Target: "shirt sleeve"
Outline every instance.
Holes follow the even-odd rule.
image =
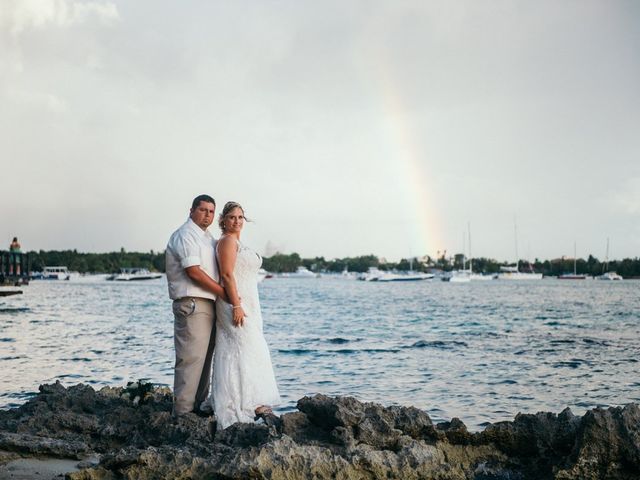
[[[187,268],[193,266],[200,265],[201,263],[199,242],[194,235],[184,234],[178,236],[175,240],[174,247],[174,251],[180,262],[181,268]]]

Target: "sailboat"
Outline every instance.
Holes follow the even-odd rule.
[[[465,236],[463,232],[463,247],[462,260],[463,264],[462,266],[462,270],[454,270],[446,273],[442,278],[443,281],[451,282],[456,283],[465,283],[471,281],[471,270],[466,270],[466,255],[465,253],[466,249],[465,240]]]
[[[519,270],[518,265],[519,261],[518,258],[518,248],[517,225],[514,218],[515,251],[516,255],[516,262],[515,266],[500,266],[500,272],[498,275],[498,279],[503,280],[541,280],[543,276],[542,273],[535,273],[529,263],[530,271],[528,272],[523,272]]]
[[[563,280],[583,280],[587,278],[586,275],[580,274],[579,276],[577,273],[577,259],[576,248],[576,244],[574,241],[574,270],[572,274],[571,273],[565,274],[558,276],[558,279]]]
[[[470,226],[470,222],[468,222],[468,227],[469,259],[469,274],[470,280],[475,281],[481,281],[492,280],[497,277],[493,275],[487,275],[480,273],[473,273],[473,259],[471,251],[471,241]]]
[[[597,277],[600,280],[605,280],[614,281],[623,280],[623,277],[618,274],[614,271],[608,271],[609,265],[609,238],[607,238],[606,256],[604,265],[603,266],[603,274]]]

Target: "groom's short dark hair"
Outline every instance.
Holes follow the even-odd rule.
[[[200,203],[201,202],[205,202],[214,204],[214,206],[216,205],[215,200],[210,196],[205,194],[201,194],[194,198],[194,199],[192,203],[192,210],[198,207]]]

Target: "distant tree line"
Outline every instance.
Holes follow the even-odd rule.
[[[71,271],[76,271],[82,273],[111,273],[118,272],[122,268],[129,268],[133,267],[146,268],[152,271],[164,272],[165,268],[164,252],[157,252],[151,251],[147,253],[135,252],[126,252],[123,247],[119,252],[99,253],[82,253],[75,250],[53,251],[29,251],[32,271],[42,271],[45,266],[66,266]]]
[[[468,261],[460,254],[447,258],[444,254],[436,258],[428,256],[402,259],[398,262],[388,262],[372,254],[361,256],[327,260],[323,257],[303,258],[297,253],[286,254],[278,253],[263,259],[263,266],[267,271],[275,273],[294,272],[298,267],[303,266],[314,272],[327,272],[338,273],[346,270],[350,272],[366,272],[371,266],[386,270],[405,270],[430,271],[436,269],[446,271],[470,267]],[[70,270],[82,273],[108,273],[117,272],[122,268],[139,267],[161,272],[165,271],[165,252],[126,252],[123,247],[119,252],[99,253],[82,253],[75,250],[29,252],[32,271],[42,271],[44,266],[67,266]],[[624,277],[640,277],[640,257],[610,261],[606,264],[590,254],[587,259],[576,259],[576,273],[597,276],[606,271],[615,271]],[[574,272],[574,261],[571,257],[552,260],[536,260],[531,263],[521,260],[518,266],[521,271],[535,271],[549,277]],[[491,274],[499,272],[501,267],[509,264],[488,258],[481,257],[472,259],[474,272]]]
[[[276,273],[287,272],[294,272],[299,266],[303,266],[315,272],[341,272],[345,270],[352,272],[365,272],[371,267],[376,267],[382,270],[393,270],[406,271],[411,269],[426,272],[436,270],[449,271],[458,269],[469,268],[469,260],[458,254],[449,259],[442,256],[438,258],[433,258],[429,256],[402,259],[398,262],[386,262],[373,255],[327,260],[323,257],[307,258],[301,258],[298,253],[288,254],[278,253],[270,257],[263,259],[263,267],[268,271]],[[614,260],[606,263],[599,260],[591,255],[586,259],[576,259],[576,273],[580,274],[596,276],[608,271],[614,271],[626,278],[635,277],[640,277],[640,258],[628,258],[621,260]],[[532,263],[522,260],[518,262],[519,271],[531,271],[542,273],[546,276],[555,276],[574,272],[574,261],[571,257],[552,260],[536,260]],[[491,274],[500,272],[500,267],[514,264],[483,257],[472,259],[473,272]]]

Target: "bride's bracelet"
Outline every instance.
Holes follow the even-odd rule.
[[[243,308],[242,307],[241,305],[236,305],[238,306],[233,306],[232,309],[234,310],[239,308]]]

